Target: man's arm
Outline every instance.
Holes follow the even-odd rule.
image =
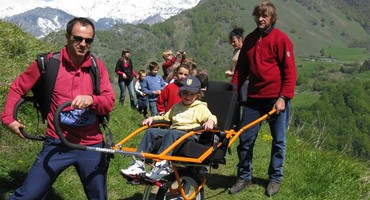
[[[19,128],[25,128],[25,126],[19,122],[14,120],[14,110],[15,106],[22,96],[25,96],[30,89],[34,86],[40,77],[40,74],[36,60],[21,74],[14,80],[10,87],[6,98],[3,112],[1,114],[1,118],[2,124],[6,126],[10,131],[18,135],[19,137],[24,138],[21,134]]]
[[[280,67],[283,73],[282,80],[281,92],[280,92],[279,96],[284,96],[285,98],[292,99],[294,95],[294,92],[297,79],[297,75],[295,61],[293,47],[293,45],[288,36],[284,35],[284,37],[279,40],[277,45],[278,49],[277,53],[279,61]]]

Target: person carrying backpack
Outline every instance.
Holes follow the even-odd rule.
[[[101,60],[97,58],[92,59],[90,49],[94,40],[95,32],[94,24],[88,19],[78,17],[68,22],[66,30],[67,45],[59,51],[59,59],[60,63],[51,97],[50,108],[46,116],[47,126],[45,139],[42,148],[22,185],[12,193],[9,199],[48,199],[48,193],[57,177],[67,168],[71,166],[75,167],[83,185],[87,199],[107,199],[106,170],[105,155],[99,152],[75,150],[63,145],[56,133],[53,119],[54,113],[59,105],[71,100],[71,106],[63,111],[61,125],[65,136],[70,142],[86,146],[103,147],[103,135],[99,125],[98,115],[108,115],[113,109],[115,96],[109,80],[108,72]],[[12,132],[22,138],[24,137],[19,130],[26,127],[13,118],[14,108],[17,102],[30,90],[40,82],[41,72],[37,61],[35,61],[13,82],[8,93],[1,117],[2,123]],[[99,70],[99,94],[95,94],[95,90],[90,72],[93,65],[95,61]],[[76,123],[70,123],[69,115],[80,120]],[[51,52],[45,59],[49,60],[54,57]]]

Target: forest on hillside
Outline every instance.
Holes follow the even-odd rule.
[[[335,7],[345,14],[348,19],[356,21],[362,25],[365,30],[369,33],[370,33],[370,15],[368,11],[369,11],[370,7],[370,1],[366,0],[330,0],[326,2],[328,2]],[[296,0],[296,1],[309,9],[320,11],[322,8],[321,4],[319,2],[310,0]]]
[[[324,79],[318,80],[314,83],[313,91],[319,92],[321,95],[318,101],[309,106],[304,106],[293,109],[294,114],[292,118],[292,125],[298,130],[296,134],[299,135],[316,146],[316,148],[333,150],[357,157],[370,159],[370,104],[367,102],[370,97],[370,80],[363,80],[356,78],[350,78],[339,81],[334,81],[328,82]],[[367,69],[367,73],[369,74],[370,69]]]

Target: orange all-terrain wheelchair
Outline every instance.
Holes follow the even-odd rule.
[[[71,104],[67,101],[58,108],[54,117],[56,131],[63,143],[69,147],[84,150],[95,151],[112,154],[119,154],[127,156],[135,156],[155,161],[164,160],[170,161],[172,169],[172,173],[159,180],[154,180],[150,179],[144,175],[122,175],[130,184],[140,184],[145,185],[143,199],[149,199],[152,186],[159,186],[155,199],[182,199],[186,200],[191,199],[204,199],[204,186],[206,182],[205,176],[199,172],[198,168],[209,166],[213,168],[218,168],[219,164],[226,164],[225,156],[229,148],[243,131],[267,119],[271,115],[276,111],[272,110],[253,122],[243,127],[238,128],[237,124],[240,112],[237,100],[238,97],[233,85],[229,83],[217,81],[209,81],[208,89],[204,93],[203,101],[207,102],[209,109],[218,119],[218,127],[209,131],[204,131],[202,126],[189,131],[175,142],[163,152],[159,154],[152,152],[136,152],[136,148],[126,146],[132,138],[137,137],[144,131],[149,128],[168,128],[171,124],[161,123],[157,123],[150,126],[143,126],[134,131],[111,148],[102,148],[83,146],[69,142],[63,135],[60,125],[60,112],[65,108]],[[41,136],[33,136],[23,131],[21,132],[29,139],[43,140]],[[20,106],[26,99],[22,99],[16,106],[16,113],[17,113]],[[196,134],[199,134],[199,140],[195,141],[189,138]],[[165,154],[171,151],[173,152],[171,156]],[[15,113],[16,120],[17,116]]]

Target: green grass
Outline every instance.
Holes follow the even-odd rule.
[[[317,93],[305,91],[305,92],[300,93],[295,95],[292,101],[292,105],[295,107],[308,106],[312,104],[318,100],[319,100],[320,95]]]
[[[289,130],[286,162],[284,168],[285,174],[280,193],[272,198],[277,199],[368,199],[370,190],[369,176],[370,168],[369,163],[351,158],[335,153],[315,149],[312,144],[307,144],[299,139],[299,130]],[[206,175],[207,181],[205,188],[205,199],[267,199],[264,192],[268,177],[267,172],[270,153],[271,137],[268,130],[268,126],[264,124],[256,142],[253,171],[256,185],[240,193],[232,196],[227,193],[227,188],[231,187],[236,179],[236,165],[238,161],[236,149],[238,141],[232,146],[232,154],[227,156],[227,165],[221,165],[219,169],[211,169],[210,173]],[[0,160],[0,199],[5,197],[13,190],[20,186],[41,146],[41,143],[20,139],[3,128],[0,128]],[[131,157],[123,157],[117,154],[111,163],[108,173],[108,187],[109,199],[115,200],[122,199],[141,199],[144,187],[140,185],[134,186],[126,183],[119,173],[120,169],[128,166],[131,161]],[[111,116],[110,128],[114,134],[115,143],[122,139],[138,127],[143,118],[137,112],[130,109],[127,102],[125,106],[117,105]],[[82,200],[86,199],[76,171],[71,167],[64,172],[56,181],[51,192],[52,199]],[[139,142],[141,138],[137,137],[133,142],[134,144]]]
[[[328,57],[329,55],[333,58],[335,58],[344,61],[356,62],[361,61],[361,62],[369,58],[369,54],[367,50],[364,48],[325,48],[325,53]]]

